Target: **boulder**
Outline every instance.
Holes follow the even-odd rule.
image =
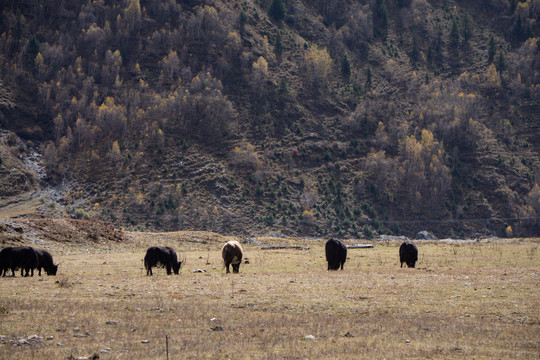
[[[433,234],[429,232],[424,230],[417,233],[415,239],[418,240],[437,240],[437,237]]]

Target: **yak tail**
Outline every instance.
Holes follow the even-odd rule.
[[[143,260],[142,258],[143,264],[143,271],[148,271],[148,265],[146,261],[146,258],[144,258]]]

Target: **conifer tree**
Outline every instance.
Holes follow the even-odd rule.
[[[281,36],[281,32],[279,31],[277,31],[274,47],[274,51],[278,59],[280,59],[282,55],[284,47],[284,45]]]
[[[413,35],[412,42],[412,47],[410,57],[413,67],[415,67],[419,57],[419,50],[418,43],[416,35]]]
[[[460,38],[458,23],[456,19],[454,19],[452,23],[452,25],[449,37],[450,39],[450,44],[452,48],[457,48],[458,44],[459,44]]]
[[[515,42],[518,43],[524,40],[525,32],[523,28],[523,21],[520,13],[518,15],[512,30],[512,35]]]
[[[497,46],[494,36],[491,34],[489,39],[488,42],[488,63],[492,63],[494,60],[496,54],[496,50]]]
[[[285,17],[285,10],[286,12],[285,6],[283,2],[283,0],[272,0],[272,2],[268,10],[270,17],[279,22],[280,21]]]
[[[36,37],[35,35],[32,35],[25,49],[26,61],[27,59],[28,64],[32,65],[32,67],[35,63],[35,59],[38,54],[40,51],[40,43]]]
[[[351,66],[350,61],[347,55],[348,54],[344,54],[341,60],[341,73],[346,80],[348,81],[350,77],[351,73]]]
[[[379,35],[384,38],[386,37],[388,25],[388,15],[385,0],[376,0],[374,15],[373,28],[375,35]]]
[[[240,14],[239,19],[240,32],[243,33],[245,29],[245,25],[248,21],[248,16],[244,10],[242,10]]]
[[[506,61],[504,55],[502,51],[499,51],[497,58],[495,60],[495,64],[497,69],[501,74],[506,68]]]
[[[467,45],[473,34],[473,29],[471,24],[470,17],[466,14],[462,20],[462,31],[463,45]]]

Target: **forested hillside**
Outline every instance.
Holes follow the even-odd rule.
[[[101,0],[40,1],[9,0],[0,2],[0,198],[13,200],[35,190],[43,196],[35,215],[93,219],[136,230],[209,230],[224,233],[250,234],[271,231],[308,236],[350,236],[371,237],[381,234],[411,235],[426,228],[441,237],[489,235],[516,236],[540,234],[540,0],[429,1],[425,0],[247,0],[243,1]]]

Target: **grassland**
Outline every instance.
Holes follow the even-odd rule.
[[[294,244],[287,239],[259,238],[260,243],[243,245],[249,264],[242,264],[239,274],[225,274],[220,256],[220,244],[227,238],[212,234],[183,233],[163,234],[131,234],[129,242],[121,244],[45,244],[61,263],[57,277],[0,278],[0,359],[60,359],[90,357],[96,354],[102,359],[167,359],[166,335],[170,359],[401,359],[406,358],[471,359],[540,359],[540,260],[538,239],[522,239],[461,244],[419,242],[420,259],[416,269],[399,268],[398,242],[374,242],[374,249],[351,249],[344,271],[327,272],[322,240],[295,240],[294,245],[308,246],[309,250],[261,250],[262,244]],[[142,260],[146,246],[153,244],[169,244],[187,261],[180,275],[167,276],[164,269],[158,269],[151,278],[145,275]]]

